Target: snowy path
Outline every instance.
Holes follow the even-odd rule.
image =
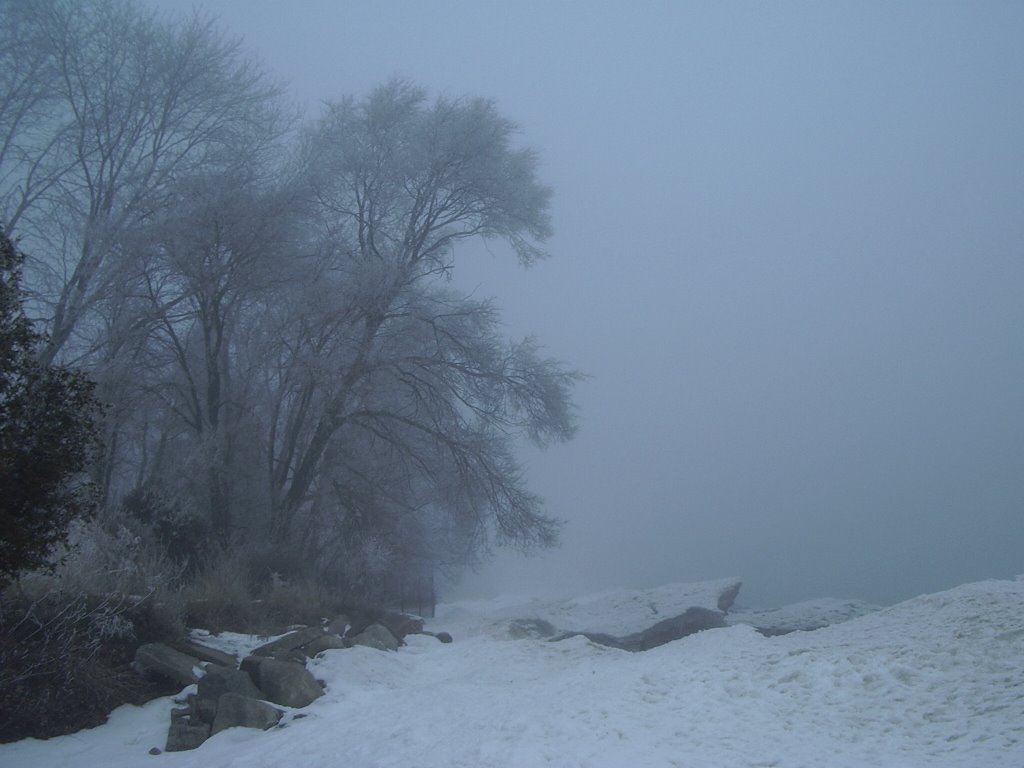
[[[411,766],[682,766],[700,768],[751,766],[867,766],[949,768],[1024,767],[1024,582],[989,581],[915,599],[882,611],[814,632],[765,639],[744,625],[709,631],[637,655],[597,646],[580,637],[558,643],[499,639],[499,624],[480,607],[450,606],[434,624],[455,634],[456,642],[446,646],[429,637],[412,637],[409,646],[391,655],[365,648],[330,652],[311,666],[328,684],[326,695],[284,728],[262,733],[237,728],[215,736],[195,752],[148,756],[148,748],[162,745],[170,702],[119,710],[107,726],[47,742],[27,741],[0,747],[0,767],[29,768],[70,764],[81,766],[219,766],[260,767]]]

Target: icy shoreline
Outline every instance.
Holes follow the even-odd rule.
[[[815,631],[766,638],[747,625],[709,630],[637,655],[599,646],[579,637],[556,643],[535,639],[510,640],[506,620],[539,600],[442,605],[431,627],[451,631],[456,643],[443,646],[431,637],[412,637],[409,646],[391,654],[364,648],[328,652],[310,666],[327,684],[326,695],[306,709],[308,716],[266,733],[233,728],[215,736],[194,752],[148,756],[148,749],[161,746],[171,700],[118,709],[106,726],[43,742],[29,740],[0,747],[0,767],[39,768],[65,763],[131,768],[142,765],[205,766],[435,766],[854,766],[1015,766],[1024,765],[1024,581],[986,581],[915,599]],[[583,607],[608,596],[567,602]]]

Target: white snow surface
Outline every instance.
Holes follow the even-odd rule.
[[[745,624],[764,629],[779,631],[812,630],[842,622],[877,611],[881,607],[858,600],[843,600],[832,598],[821,598],[799,602],[777,609],[765,610],[755,610],[735,609],[730,611],[727,619],[729,624]]]
[[[1024,765],[1024,581],[984,581],[923,597],[815,631],[768,638],[743,625],[703,632],[643,653],[630,653],[596,645],[579,636],[557,643],[534,639],[511,640],[494,635],[493,626],[522,603],[465,603],[442,606],[428,628],[452,632],[456,642],[445,645],[428,636],[411,636],[407,646],[392,654],[363,647],[327,652],[309,665],[328,685],[324,696],[303,710],[288,713],[283,726],[266,732],[237,728],[219,733],[195,751],[148,756],[150,747],[163,747],[172,701],[162,698],[142,707],[120,707],[105,726],[46,741],[27,740],[0,747],[0,766],[7,768],[185,766],[192,768],[236,766],[240,768],[365,766],[396,767],[581,766],[791,767],[982,768]],[[226,644],[245,650],[236,636]]]

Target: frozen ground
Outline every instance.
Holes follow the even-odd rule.
[[[163,746],[171,700],[116,711],[106,726],[45,742],[28,740],[0,747],[0,766],[7,768],[186,766],[192,768],[237,767],[436,766],[690,766],[701,768],[752,766],[978,768],[1024,765],[1024,581],[984,581],[913,600],[816,631],[766,638],[744,625],[711,630],[637,655],[595,645],[580,637],[557,643],[504,639],[500,621],[538,603],[464,603],[441,607],[432,628],[449,630],[457,639],[446,646],[427,636],[412,637],[408,647],[391,654],[363,648],[329,652],[311,666],[327,684],[326,695],[282,727],[265,733],[235,728],[215,736],[194,752],[148,756],[150,747]]]

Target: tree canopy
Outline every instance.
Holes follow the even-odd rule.
[[[138,500],[156,499],[186,526],[199,519],[217,547],[260,547],[288,553],[289,562],[346,585],[368,584],[369,573],[415,561],[453,569],[472,562],[494,542],[526,547],[554,545],[559,527],[527,485],[515,453],[520,437],[541,445],[570,438],[576,428],[570,393],[578,374],[544,355],[535,339],[506,340],[494,304],[458,293],[449,279],[459,260],[475,256],[474,241],[501,240],[525,267],[545,256],[551,191],[538,180],[535,152],[519,145],[515,126],[488,99],[436,97],[407,81],[393,80],[364,95],[329,103],[318,118],[296,125],[279,90],[252,58],[201,15],[170,21],[122,0],[37,0],[23,4],[0,0],[7,23],[0,32],[0,128],[0,208],[4,225],[34,247],[26,272],[34,310],[49,335],[32,339],[43,371],[52,360],[72,363],[97,381],[97,395],[107,407],[102,423],[103,458],[90,467],[106,520],[152,520]],[[87,391],[72,388],[74,404],[86,411]],[[85,386],[67,370],[62,369],[66,385]]]

